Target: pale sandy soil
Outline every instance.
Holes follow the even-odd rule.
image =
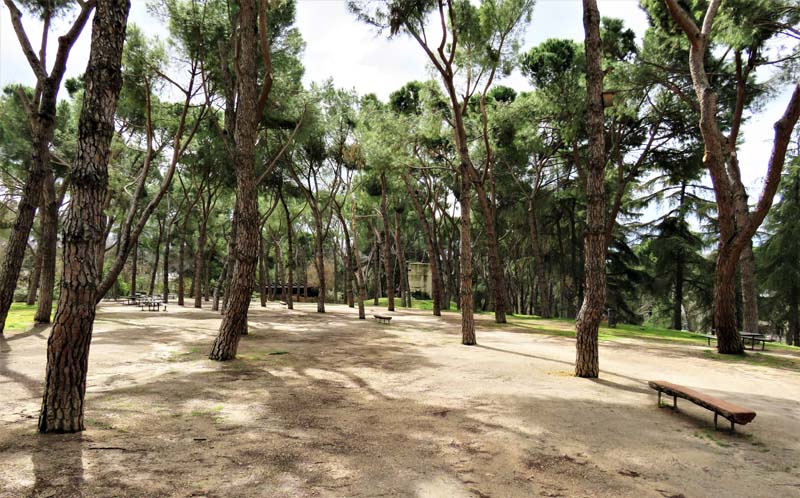
[[[250,335],[241,340],[238,361],[217,364],[205,358],[219,323],[218,314],[170,305],[168,313],[150,313],[117,304],[102,305],[92,346],[86,407],[87,431],[79,435],[38,435],[35,430],[45,363],[47,328],[9,334],[0,344],[0,496],[64,497],[77,496],[340,497],[800,497],[800,375],[795,371],[702,359],[703,347],[631,340],[601,344],[601,379],[594,381],[572,378],[573,339],[527,333],[513,326],[495,327],[487,316],[479,318],[478,347],[461,347],[457,314],[438,320],[424,312],[398,311],[390,326],[358,321],[352,309],[330,305],[328,314],[317,314],[312,303],[291,312],[276,304],[251,308]],[[679,399],[679,411],[658,408],[647,379],[662,379],[687,385],[757,410],[757,419],[734,434],[713,431],[713,414]]]

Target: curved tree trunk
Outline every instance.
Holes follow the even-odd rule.
[[[472,269],[471,224],[471,215],[470,182],[467,177],[466,167],[462,164],[461,171],[461,190],[460,203],[461,207],[460,240],[460,297],[462,321],[461,325],[463,345],[477,345],[475,332]]]
[[[234,155],[237,187],[234,215],[236,236],[235,249],[235,260],[229,293],[228,305],[224,313],[218,336],[213,345],[208,358],[220,361],[235,359],[240,337],[247,334],[248,324],[248,312],[255,280],[260,235],[259,230],[258,198],[255,173],[255,143],[258,131],[259,112],[256,55],[259,51],[258,34],[258,18],[255,0],[241,0],[239,14],[240,27],[238,33],[240,51],[237,55],[237,79],[239,98],[236,116]],[[270,47],[262,47],[267,52]]]
[[[185,268],[184,268],[186,244],[184,238],[181,237],[179,248],[178,269],[178,277],[177,304],[180,306],[184,306],[185,282]]]
[[[599,373],[598,332],[606,297],[605,259],[607,250],[607,241],[605,233],[605,190],[604,183],[605,164],[604,117],[602,99],[603,74],[601,64],[600,15],[597,6],[596,0],[583,0],[583,18],[585,33],[585,47],[587,62],[587,129],[589,137],[589,153],[586,180],[587,212],[587,224],[584,243],[584,291],[583,302],[576,321],[576,376],[580,377],[597,378]]]
[[[114,116],[122,80],[120,66],[130,4],[128,0],[107,0],[98,3],[93,23],[90,57],[84,79],[86,83],[82,110],[78,127],[77,154],[71,173],[71,200],[64,224],[63,253],[63,265],[60,295],[52,331],[48,341],[44,393],[38,426],[40,432],[76,432],[84,429],[84,405],[89,349],[96,310],[95,297],[98,280],[96,262],[97,246],[102,240],[103,234],[101,228],[102,208],[107,189],[109,149],[114,130]]]

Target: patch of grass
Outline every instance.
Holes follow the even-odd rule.
[[[765,354],[759,352],[751,353],[746,352],[740,355],[723,355],[711,350],[706,350],[702,352],[703,358],[733,363],[744,363],[800,372],[800,359],[791,358],[783,356],[777,356]]]
[[[29,329],[34,325],[33,319],[38,305],[28,305],[24,303],[12,303],[5,323],[4,330],[9,331],[23,331]],[[55,310],[56,302],[54,301],[53,306],[53,310]]]
[[[412,303],[411,309],[416,309],[429,311],[433,311],[433,301],[430,299],[412,299]],[[443,307],[441,311],[457,311],[455,303],[451,301],[449,310]],[[388,298],[379,298],[379,306],[388,306]],[[400,301],[399,297],[395,297],[395,306],[400,309]],[[373,305],[373,299],[369,299],[365,301],[365,305],[368,306]]]
[[[710,429],[706,429],[701,433],[699,432],[695,433],[695,436],[701,439],[707,440],[712,443],[720,447],[728,447],[732,446],[728,443],[719,439],[716,433],[717,432]]]

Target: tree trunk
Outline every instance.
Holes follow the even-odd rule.
[[[43,223],[40,240],[42,255],[42,264],[39,296],[36,313],[33,320],[37,323],[50,323],[52,310],[55,283],[58,223],[58,200],[55,189],[55,181],[52,172],[48,172],[43,183],[42,198],[42,207],[40,216]]]
[[[40,239],[37,249],[33,255],[34,263],[34,267],[29,280],[28,295],[27,294],[26,304],[30,306],[36,303],[37,293],[41,277],[42,263],[43,252]]]
[[[114,133],[114,116],[122,80],[120,66],[130,4],[128,0],[107,0],[97,4],[93,24],[90,57],[84,77],[86,84],[78,130],[77,155],[70,175],[72,188],[70,207],[65,220],[63,234],[63,265],[60,296],[51,335],[48,340],[47,361],[43,400],[38,426],[40,432],[76,432],[84,429],[83,411],[88,365],[88,355],[96,309],[95,296],[98,280],[96,261],[96,245],[102,241],[103,234],[101,228],[102,208],[108,184],[108,164],[110,144]]]
[[[755,259],[753,253],[752,239],[745,244],[739,259],[739,268],[741,284],[743,316],[743,330],[749,332],[758,333],[759,330],[758,323],[757,281],[755,273]]]
[[[373,287],[374,285],[373,293],[373,305],[379,305],[379,300],[382,295],[380,281],[381,283],[380,274],[380,242],[376,231],[376,236],[374,240],[373,250],[373,254],[375,258],[375,264],[373,270]]]
[[[184,265],[185,261],[185,256],[186,244],[183,236],[181,236],[179,248],[178,269],[178,283],[177,298],[179,306],[184,306],[185,282],[185,269]]]
[[[209,359],[221,361],[235,359],[240,337],[248,332],[248,312],[255,280],[260,235],[259,230],[258,199],[255,174],[255,143],[258,131],[257,127],[260,116],[256,56],[259,52],[258,33],[258,19],[255,0],[241,0],[239,14],[240,27],[238,31],[237,74],[239,93],[234,136],[235,140],[234,154],[237,186],[234,216],[236,233],[235,260],[229,293],[230,297],[220,327],[219,334],[213,345]],[[267,53],[270,47],[262,47]]]
[[[154,254],[154,261],[150,279],[148,291],[148,295],[153,296],[155,291],[155,283],[159,268],[160,252],[160,248],[163,236],[163,225],[159,219],[159,232],[155,249]]]
[[[471,221],[471,211],[470,184],[466,168],[462,163],[461,170],[461,194],[460,198],[461,212],[460,249],[460,297],[462,321],[462,345],[477,345],[476,340],[474,318],[474,307],[472,273]]]
[[[485,230],[485,240],[489,265],[489,285],[493,303],[496,323],[507,323],[506,310],[507,306],[505,277],[502,259],[500,253],[498,239],[496,231],[496,216],[494,207],[481,182],[473,182],[478,192],[477,196],[483,217],[483,222]]]
[[[602,99],[603,74],[601,64],[600,17],[596,0],[583,0],[583,18],[585,33],[585,48],[587,63],[587,128],[589,139],[589,149],[586,182],[587,210],[587,224],[584,243],[584,291],[583,302],[576,321],[576,377],[598,378],[599,373],[598,332],[606,297],[605,259],[607,248],[605,229],[605,191],[604,184],[605,162],[604,117]]]
[[[318,275],[319,286],[317,300],[317,312],[322,313],[326,312],[325,307],[326,281],[324,261],[324,234],[321,217],[321,213],[315,213],[315,265]]]
[[[679,253],[676,258],[675,267],[674,294],[673,308],[671,328],[674,330],[682,330],[683,320],[682,321],[683,299],[684,267],[685,267],[683,255]]]
[[[213,294],[212,311],[219,311],[220,292],[224,282],[227,277],[229,262],[229,258],[226,256],[221,273],[216,283]],[[229,255],[232,248],[230,243],[228,243],[228,247]]]
[[[259,258],[258,269],[259,275],[258,279],[259,285],[259,291],[260,307],[266,307],[266,292],[265,294],[266,286],[266,266],[265,259],[267,255],[265,246],[263,242],[263,237],[261,233],[259,235]]]
[[[131,276],[130,295],[132,296],[136,295],[137,289],[137,283],[138,249],[138,243],[133,247],[133,251],[131,265]]]
[[[380,211],[383,224],[382,245],[381,244],[386,282],[386,289],[388,305],[387,311],[395,311],[395,288],[393,259],[391,256],[391,232],[388,214],[388,209],[387,182],[385,173],[381,172],[380,176],[381,190],[381,194]]]
[[[164,304],[167,304],[169,300],[169,263],[171,239],[171,235],[172,223],[169,223],[166,228],[165,243],[163,259],[162,284],[163,288],[163,300]]]
[[[718,257],[714,284],[714,324],[717,332],[718,352],[722,354],[739,354],[743,352],[744,348],[741,337],[738,332],[736,317],[736,287],[735,283],[736,259],[727,257],[722,252]]]
[[[394,240],[397,259],[399,269],[401,300],[401,307],[411,307],[408,291],[407,280],[407,272],[405,262],[405,257],[400,232],[399,216],[396,210],[394,213]]]
[[[791,287],[789,299],[789,309],[787,339],[787,344],[791,344],[800,345],[800,288],[796,284]]]
[[[204,275],[205,249],[207,233],[207,216],[200,223],[196,254],[195,255],[194,264],[192,290],[193,288],[194,308],[202,308],[202,297],[203,292],[202,285]]]

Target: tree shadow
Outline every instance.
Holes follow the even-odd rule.
[[[38,434],[36,445],[31,454],[31,460],[33,465],[34,483],[28,495],[31,498],[43,496],[63,497],[68,498],[85,496],[83,490],[85,484],[83,458],[83,451],[84,441],[81,434],[58,435],[52,434]]]

